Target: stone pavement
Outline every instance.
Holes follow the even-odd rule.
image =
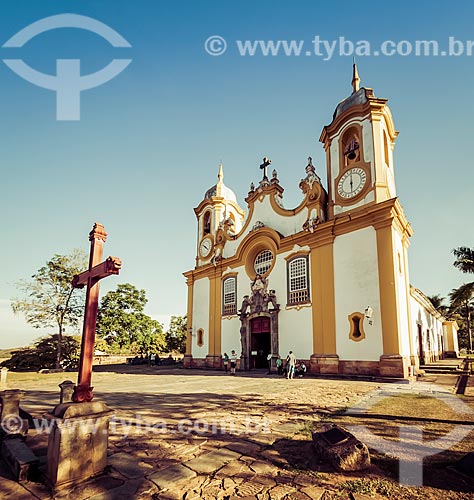
[[[94,372],[93,383],[97,400],[105,401],[116,413],[111,425],[108,466],[105,475],[68,490],[64,488],[52,495],[39,482],[29,481],[20,485],[4,477],[0,477],[0,498],[78,500],[163,499],[323,499],[361,499],[366,497],[338,490],[341,483],[362,478],[380,478],[380,473],[375,466],[361,474],[333,475],[327,465],[318,463],[313,459],[309,428],[332,413],[352,406],[371,391],[386,386],[373,382],[308,378],[291,380],[256,373],[232,376],[218,372],[141,367],[116,367],[117,373]],[[57,385],[67,374],[38,375],[37,380],[21,380],[21,388],[26,391],[22,406],[37,418],[57,403],[58,395]],[[47,433],[31,430],[28,436],[28,443],[44,461]]]

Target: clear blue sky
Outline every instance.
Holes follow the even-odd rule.
[[[181,273],[195,266],[196,224],[193,209],[216,179],[218,163],[223,160],[226,185],[234,190],[242,207],[250,182],[260,180],[259,162],[267,154],[278,171],[287,209],[296,206],[302,197],[298,187],[309,154],[313,157],[319,174],[325,178],[325,157],[319,138],[322,127],[330,122],[336,104],[350,93],[352,57],[335,55],[327,62],[316,56],[241,57],[235,40],[304,40],[308,50],[315,35],[323,39],[367,40],[375,46],[386,40],[437,40],[444,49],[450,36],[463,40],[474,39],[472,2],[381,2],[251,1],[211,1],[107,0],[99,1],[3,0],[0,9],[0,46],[23,27],[43,17],[69,12],[93,17],[113,28],[130,42],[132,49],[114,48],[97,35],[78,29],[61,29],[41,34],[20,49],[0,48],[1,59],[20,58],[40,72],[55,74],[56,59],[80,58],[82,74],[96,72],[115,58],[133,58],[133,62],[123,73],[105,85],[82,93],[80,122],[62,122],[55,119],[55,93],[29,84],[0,62],[1,212],[0,347],[23,345],[38,337],[38,332],[11,318],[8,301],[17,294],[13,283],[32,274],[55,253],[67,253],[78,246],[88,250],[88,234],[95,220],[103,223],[110,236],[104,252],[122,258],[123,273],[102,282],[104,292],[125,281],[147,290],[150,314],[158,319],[186,312],[186,286]],[[410,250],[411,283],[428,294],[446,294],[467,279],[452,267],[452,247],[473,245],[472,217],[474,205],[472,136],[474,57],[423,57],[395,55],[391,57],[357,57],[362,84],[374,88],[376,96],[388,98],[399,135],[394,153],[398,194],[415,232]],[[212,57],[203,49],[206,38],[218,34],[228,41],[227,53]]]

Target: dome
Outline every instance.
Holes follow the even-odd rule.
[[[223,183],[224,174],[223,173],[222,162],[219,166],[218,180],[217,184],[209,188],[204,195],[204,199],[209,199],[215,196],[224,198],[226,200],[232,201],[237,203],[237,199],[235,193]]]

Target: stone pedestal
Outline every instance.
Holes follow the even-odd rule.
[[[4,367],[0,369],[0,386],[5,386],[7,382],[7,378],[8,368]]]
[[[321,374],[339,374],[339,356],[335,354],[332,355],[328,354],[313,354],[310,359],[310,365],[309,369],[310,373]]]
[[[379,369],[381,377],[404,378],[408,378],[409,372],[408,367],[411,365],[409,357],[404,357],[400,355],[381,355],[380,358]]]
[[[51,414],[45,416],[54,422],[49,436],[47,456],[47,479],[50,486],[55,487],[69,483],[78,483],[102,472],[106,466],[109,426],[109,421],[113,412],[103,403],[92,402],[88,403],[69,403],[57,405]]]
[[[0,401],[1,405],[0,418],[0,436],[10,435],[8,436],[19,435],[26,436],[28,429],[28,421],[21,418],[19,414],[20,409],[19,407],[21,398],[23,397],[24,393],[23,391],[15,389],[16,390],[8,390],[0,391]]]

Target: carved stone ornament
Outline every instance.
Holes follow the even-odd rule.
[[[271,304],[273,310],[279,310],[280,306],[277,301],[275,290],[267,290],[268,286],[268,279],[260,275],[257,275],[255,279],[251,284],[252,296],[246,295],[245,294],[240,311],[240,318],[243,319],[247,314],[248,309],[250,309],[250,314],[265,312],[269,312],[269,305]]]
[[[251,230],[250,231],[250,232],[255,231],[261,228],[265,227],[265,225],[264,223],[260,221],[256,221]]]
[[[302,225],[303,230],[313,233],[317,228],[321,221],[320,220],[319,216],[315,216],[317,217],[312,217],[306,220],[306,222]]]
[[[305,178],[301,180],[299,186],[303,193],[304,194],[313,191],[315,184],[321,185],[321,180],[315,172],[315,168],[312,162],[312,158],[308,156],[308,163],[305,169],[307,174]]]

